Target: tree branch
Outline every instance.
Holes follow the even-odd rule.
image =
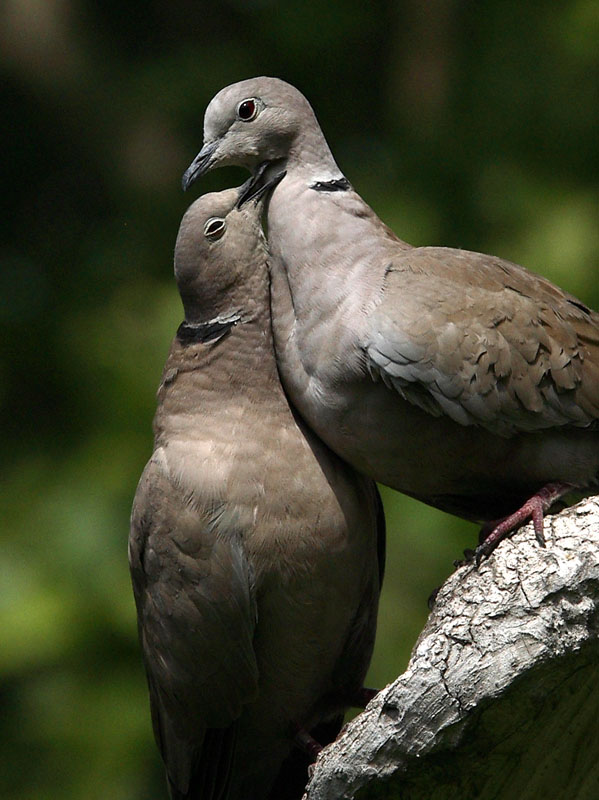
[[[537,544],[530,524],[503,543],[478,569],[470,564],[457,570],[441,588],[434,608],[414,648],[406,673],[379,693],[363,714],[348,724],[336,742],[320,754],[304,800],[345,800],[349,798],[400,798],[404,800],[538,800],[543,797],[597,800],[599,793],[599,498],[591,498],[545,520],[546,550]]]

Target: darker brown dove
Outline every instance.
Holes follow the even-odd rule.
[[[183,177],[184,188],[207,170],[233,163],[254,171],[256,185],[277,173],[285,174],[269,200],[266,215],[271,258],[273,322],[277,357],[283,384],[292,402],[315,432],[339,455],[370,477],[439,508],[486,525],[482,556],[507,533],[532,516],[541,541],[543,512],[573,488],[593,493],[599,486],[599,316],[583,302],[522,267],[489,255],[442,247],[414,247],[399,239],[358,195],[337,166],[310,105],[299,91],[279,79],[262,77],[230,85],[214,96],[205,113],[203,148]]]
[[[238,189],[200,197],[183,217],[175,249],[175,274],[186,314],[170,349],[158,394],[154,450],[140,480],[133,505],[130,538],[130,564],[155,735],[166,769],[172,800],[300,800],[310,760],[294,747],[297,740],[317,749],[309,733],[325,744],[336,736],[345,710],[359,695],[373,647],[384,554],[384,522],[376,486],[343,462],[306,427],[286,399],[276,368],[271,326],[266,244],[260,226],[261,192],[240,206]]]

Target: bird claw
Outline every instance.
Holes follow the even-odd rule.
[[[463,552],[464,556],[462,559],[455,559],[453,562],[453,566],[457,569],[463,566],[470,564],[474,561],[476,551],[469,548],[465,548]]]
[[[324,747],[313,738],[307,730],[296,724],[295,727],[294,743],[310,757],[314,762]]]
[[[427,599],[427,606],[430,612],[432,611],[436,602],[437,596],[442,586],[437,586],[429,595]],[[458,560],[454,561],[454,566],[457,566]]]
[[[484,558],[489,556],[492,551],[499,543],[499,540],[490,547],[485,547],[484,543],[478,546],[474,552],[473,556],[473,560],[476,566],[479,567],[483,559]]]
[[[517,511],[493,525],[490,530],[488,524],[481,529],[481,541],[475,551],[473,557],[477,567],[484,557],[488,557],[501,541],[530,519],[532,519],[535,536],[537,541],[541,547],[546,548],[546,543],[544,532],[544,515],[555,502],[571,491],[573,487],[569,484],[558,482],[548,484],[527,500]]]
[[[544,548],[546,547],[546,542],[544,534],[544,510],[539,499],[538,499],[532,512],[533,527],[536,539],[540,546]]]

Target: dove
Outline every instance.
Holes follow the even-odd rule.
[[[227,86],[211,100],[204,117],[204,145],[183,177],[184,189],[205,172],[222,165],[241,165],[254,173],[256,187],[276,174],[284,175],[268,200],[266,219],[271,257],[273,327],[278,364],[285,391],[306,422],[334,451],[365,475],[441,509],[484,525],[477,558],[487,554],[506,535],[532,516],[538,540],[543,544],[543,516],[557,500],[574,489],[592,493],[599,486],[599,315],[583,302],[521,266],[485,254],[438,246],[414,247],[398,238],[360,197],[337,166],[310,104],[298,90],[277,78],[260,77]]]
[[[266,244],[260,222],[265,188],[241,203],[239,189],[205,195],[191,205],[182,220],[175,247],[175,274],[186,317],[173,340],[159,388],[153,453],[142,474],[133,503],[129,543],[129,559],[155,735],[165,766],[172,800],[282,800],[302,797],[309,761],[293,742],[316,753],[319,745],[309,735],[321,736],[321,745],[335,738],[347,707],[369,690],[361,689],[373,646],[384,556],[384,518],[376,485],[343,462],[307,428],[286,398],[278,376],[272,338]]]

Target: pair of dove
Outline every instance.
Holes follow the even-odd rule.
[[[488,525],[479,555],[489,551],[507,533],[531,515],[541,540],[544,512],[571,488],[594,490],[599,474],[599,316],[574,297],[518,266],[490,256],[445,248],[414,248],[398,239],[357,195],[337,167],[308,102],[296,89],[277,79],[259,78],[226,87],[211,102],[205,115],[205,144],[184,177],[184,188],[213,166],[246,165],[255,175],[241,193],[206,196],[187,213],[177,244],[178,279],[187,314],[163,376],[155,452],[138,489],[132,532],[132,565],[157,738],[166,762],[173,797],[267,797],[268,787],[281,799],[281,763],[290,750],[289,722],[311,729],[334,718],[360,684],[370,652],[380,566],[376,559],[377,515],[374,488],[325,449],[323,442],[360,472],[436,506]],[[264,244],[255,231],[261,193],[267,195],[271,320],[278,367],[287,396],[322,442],[289,409],[273,369],[269,320],[252,346],[248,330],[257,308],[268,318]],[[225,244],[234,232],[245,241],[243,270],[233,250],[217,272],[198,243],[202,236]],[[242,480],[253,481],[275,451],[276,462],[250,517]],[[331,491],[346,517],[319,515],[311,538],[302,524],[308,508],[321,506]],[[266,381],[285,409],[285,422],[271,412],[254,382]],[[320,624],[320,615],[341,584],[346,591],[328,631]],[[309,478],[318,471],[296,456],[305,441],[320,466],[319,483]],[[305,581],[294,598],[284,576],[303,572]],[[226,583],[210,559],[228,572],[229,594],[219,595]],[[345,701],[323,709],[323,698],[336,696]],[[249,263],[264,279],[255,288]],[[223,626],[231,634],[221,642],[215,632]],[[244,226],[239,221],[252,210],[257,216]],[[295,649],[285,639],[285,617]],[[284,708],[280,699],[302,698]],[[348,591],[361,581],[369,590]],[[240,441],[249,433],[256,448]],[[213,599],[221,611],[205,609]],[[276,608],[281,628],[271,622]],[[307,603],[298,611],[298,595]]]

